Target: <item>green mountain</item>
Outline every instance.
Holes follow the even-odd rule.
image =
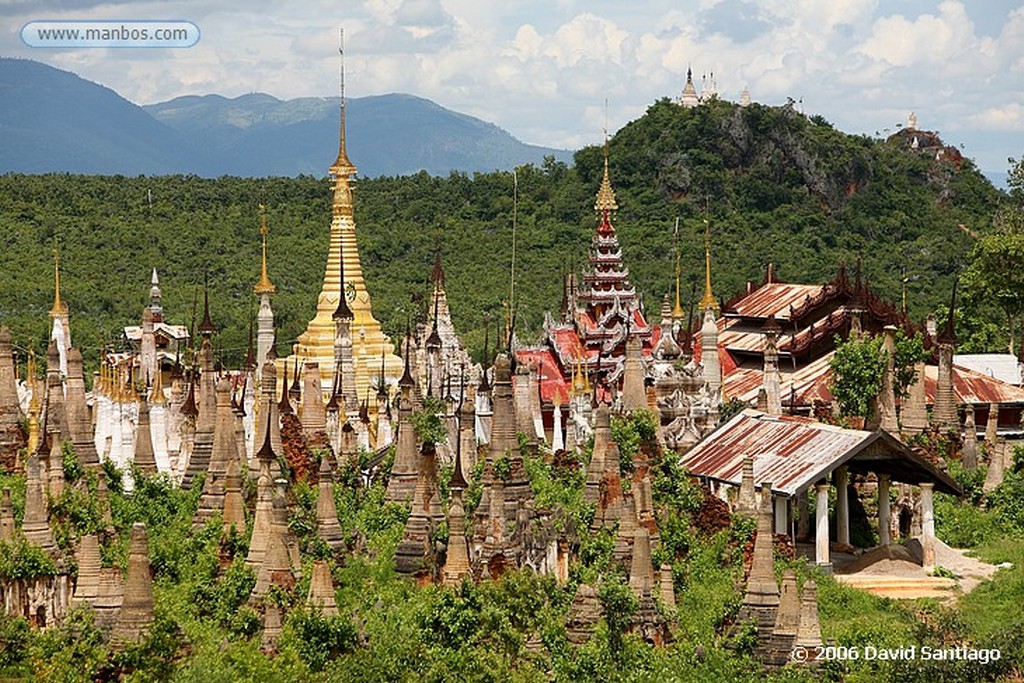
[[[763,274],[765,264],[772,261],[780,278],[796,282],[825,282],[834,276],[841,262],[859,270],[877,293],[898,302],[905,276],[909,312],[915,320],[946,306],[953,277],[967,259],[975,233],[985,233],[1003,196],[966,159],[956,159],[934,134],[920,133],[918,148],[903,134],[884,141],[846,135],[820,119],[808,119],[790,109],[715,103],[687,111],[663,99],[609,141],[610,174],[620,207],[615,220],[627,265],[653,316],[674,285],[673,226],[679,218],[683,299],[702,294],[705,226],[710,224],[715,294],[726,300]],[[258,202],[268,205],[270,273],[280,292],[274,298],[282,342],[295,338],[312,316],[326,256],[330,196],[328,186],[318,178],[253,178],[32,176],[0,175],[0,323],[12,325],[23,344],[42,345],[52,293],[51,249],[55,240],[63,244],[64,291],[78,340],[91,349],[117,338],[120,327],[136,320],[147,296],[150,268],[160,269],[168,318],[188,324],[204,273],[209,272],[213,315],[221,329],[218,352],[228,363],[241,361],[255,298],[250,290],[259,273]],[[424,311],[410,297],[424,292],[437,241],[442,243],[450,302],[457,327],[474,350],[482,346],[485,317],[495,326],[508,299],[513,226],[516,234],[517,328],[520,340],[530,341],[540,333],[545,312],[559,309],[562,273],[583,265],[595,224],[592,208],[603,165],[601,147],[577,151],[574,168],[553,160],[517,169],[517,198],[511,172],[368,178],[359,182],[355,208],[362,261],[376,315],[395,338],[410,314]],[[999,348],[988,324],[1001,318],[976,301],[959,320],[968,348]]]
[[[204,176],[293,176],[301,174],[323,175],[334,156],[338,134],[338,98],[306,98],[284,101],[259,93],[229,99],[218,95],[184,97],[140,108],[111,90],[64,71],[30,60],[0,58],[0,172],[154,175],[180,173]],[[493,124],[445,109],[430,101],[408,95],[394,94],[348,100],[347,113],[350,150],[363,176],[411,174],[423,170],[437,174],[508,169],[523,163],[541,163],[547,154],[569,162],[570,152],[524,144]]]
[[[682,220],[684,273],[702,283],[701,260],[705,219],[710,222],[717,295],[727,299],[742,289],[747,280],[760,280],[766,263],[773,262],[780,277],[795,282],[822,282],[834,275],[841,262],[860,270],[876,291],[894,302],[901,299],[901,279],[907,277],[908,310],[916,319],[948,300],[953,275],[964,266],[973,242],[971,234],[986,232],[1002,196],[970,161],[929,131],[903,131],[885,140],[845,134],[820,117],[806,117],[789,106],[771,107],[755,104],[744,108],[722,101],[687,110],[663,99],[617,133],[610,145],[613,178],[623,191],[619,219],[626,257],[641,283],[647,282],[649,294],[666,291],[666,275],[654,273],[671,249],[671,230],[676,216]],[[594,178],[600,163],[598,149],[579,152],[575,162],[582,177]]]
[[[110,89],[82,79],[71,73],[29,60],[0,58],[0,171],[32,173],[61,172],[89,173],[162,174],[188,171],[191,161],[200,151],[180,135]]]

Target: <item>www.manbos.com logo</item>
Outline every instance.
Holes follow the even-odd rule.
[[[21,30],[21,36],[24,43],[31,47],[50,48],[127,47],[146,48],[150,47],[181,48],[191,47],[199,42],[200,29],[192,22],[180,20],[38,20],[27,23]]]

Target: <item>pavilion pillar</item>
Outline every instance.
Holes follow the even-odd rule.
[[[923,567],[929,571],[935,568],[935,548],[936,544],[933,497],[934,491],[934,483],[920,483],[921,493],[922,531],[921,540],[923,559]]]
[[[836,516],[837,542],[846,545],[850,544],[849,506],[848,495],[849,474],[846,467],[840,467],[836,472],[836,477],[835,482],[837,498],[836,507]]]
[[[830,566],[828,504],[829,485],[827,481],[816,484],[816,564],[826,566]]]
[[[878,505],[879,546],[885,546],[891,544],[891,514],[890,491],[890,476],[887,474],[879,474],[877,487]]]

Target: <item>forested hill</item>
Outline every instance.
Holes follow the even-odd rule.
[[[723,101],[685,111],[664,99],[609,141],[611,179],[621,207],[615,220],[626,261],[653,317],[672,282],[673,221],[680,217],[684,295],[703,278],[704,219],[711,223],[715,294],[727,299],[748,280],[760,280],[766,262],[775,262],[779,277],[800,283],[830,280],[841,262],[857,263],[878,293],[898,301],[902,268],[907,270],[910,312],[917,318],[947,301],[952,275],[966,261],[974,233],[985,233],[1002,197],[974,166],[928,136],[898,135],[887,141],[844,135],[821,119],[807,118],[786,107],[736,106]],[[259,263],[258,203],[268,205],[270,274],[280,292],[273,298],[283,339],[295,338],[312,315],[323,272],[330,214],[328,182],[313,177],[259,179],[172,177],[8,176],[0,176],[0,323],[13,326],[17,342],[42,347],[52,295],[52,251],[55,240],[62,245],[62,293],[71,310],[73,333],[91,361],[101,341],[115,339],[122,325],[135,323],[147,299],[150,268],[160,271],[168,319],[188,324],[204,273],[208,271],[214,320],[224,329],[217,339],[224,360],[235,363],[243,354]],[[356,192],[356,216],[363,266],[377,316],[393,336],[402,329],[413,293],[424,293],[436,243],[442,243],[449,296],[457,326],[474,349],[482,344],[484,315],[499,317],[508,294],[514,183],[510,173],[421,175],[360,180]],[[529,341],[540,331],[544,310],[558,310],[562,272],[583,263],[595,223],[592,207],[603,161],[600,145],[578,151],[574,168],[554,162],[519,168],[517,214],[518,336]]]

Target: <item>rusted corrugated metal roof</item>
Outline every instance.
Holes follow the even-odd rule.
[[[1012,385],[990,376],[982,374],[961,366],[954,364],[952,370],[954,393],[958,404],[986,405],[993,402],[1003,404],[1024,403],[1024,389]],[[925,371],[926,400],[929,405],[933,404],[937,385],[938,367],[928,364]]]
[[[994,377],[1006,383],[1017,386],[1022,386],[1021,367],[1020,362],[1015,354],[1005,353],[999,354],[994,353],[990,354],[955,354],[953,359],[955,364],[985,375]]]
[[[799,368],[794,372],[790,371],[785,362],[780,363],[781,395],[783,405],[807,406],[819,401],[826,404],[831,403],[832,396],[828,386],[830,378],[830,362],[835,352],[830,352],[811,363]],[[753,404],[763,382],[763,368],[740,368],[725,377],[723,384],[725,396]]]
[[[773,491],[784,496],[796,495],[844,464],[852,464],[860,454],[871,459],[857,462],[858,468],[878,472],[888,472],[908,483],[935,482],[938,489],[957,494],[959,488],[948,476],[940,472],[893,438],[883,432],[872,432],[841,428],[804,418],[787,416],[771,417],[750,409],[741,412],[710,434],[682,458],[682,464],[694,475],[736,485],[740,483],[743,459],[748,456],[754,458],[754,476],[757,483],[769,481]]]
[[[784,405],[790,405],[791,394],[795,406],[810,406],[817,400],[827,404],[832,402],[832,396],[829,387],[831,376],[830,362],[835,352],[831,352],[811,363],[800,368],[794,373],[787,373],[784,362],[781,366],[781,396]],[[952,373],[955,399],[958,404],[988,405],[993,402],[1005,405],[1024,404],[1024,389],[1008,384],[997,379],[954,364]],[[763,381],[762,369],[742,368],[725,377],[723,384],[726,395],[751,404],[756,398]],[[933,406],[937,383],[937,366],[927,365],[925,369],[926,404]]]
[[[765,339],[763,334],[759,331],[754,332],[737,330],[728,327],[725,331],[720,333],[719,338],[719,345],[730,351],[763,354],[765,347]]]
[[[813,299],[821,294],[823,285],[806,285],[786,283],[770,283],[762,286],[738,302],[728,313],[744,317],[765,319],[770,315],[774,315],[776,319],[788,321],[790,307],[799,307],[808,298]]]

